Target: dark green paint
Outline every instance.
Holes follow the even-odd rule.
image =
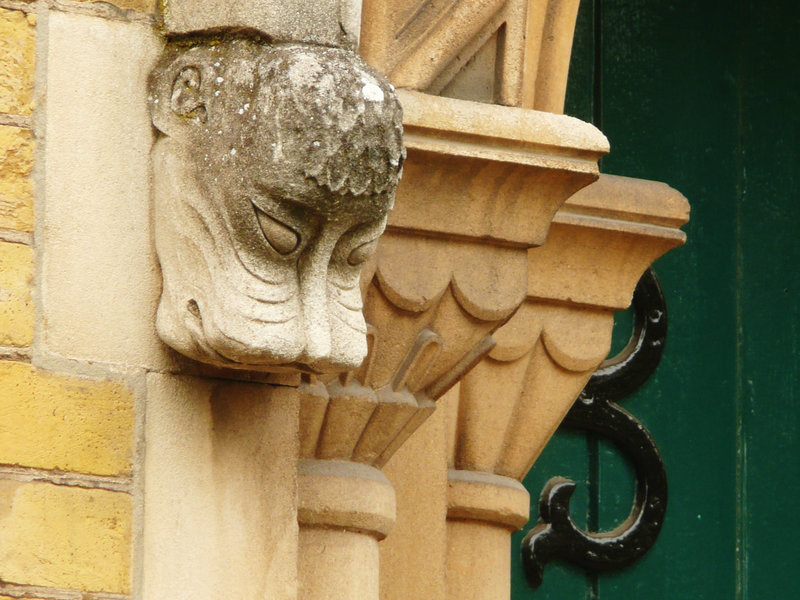
[[[526,588],[514,562],[513,599],[725,599],[798,598],[795,576],[800,513],[800,389],[798,378],[800,322],[800,246],[795,240],[800,227],[800,4],[793,1],[582,0],[568,92],[568,113],[597,123],[610,139],[612,152],[600,165],[604,172],[664,181],[684,193],[693,205],[687,245],[668,254],[655,265],[668,301],[670,328],[667,349],[657,373],[637,395],[623,404],[646,424],[662,449],[670,480],[670,504],[660,539],[648,556],[626,572],[591,577],[564,567],[548,566],[543,587],[535,593]],[[629,512],[633,482],[628,464],[607,444],[559,432],[525,481],[535,498],[549,475],[572,475],[580,484],[573,505],[574,518],[610,528]],[[515,559],[522,534],[517,534],[513,551]]]

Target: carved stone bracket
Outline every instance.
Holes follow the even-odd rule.
[[[521,482],[589,379],[609,352],[614,310],[626,308],[640,274],[663,252],[684,242],[685,235],[677,228],[687,220],[688,206],[684,198],[664,184],[602,175],[598,182],[575,194],[555,216],[546,244],[528,253],[529,278],[527,299],[510,321],[493,334],[497,343],[486,358],[463,379],[457,400],[454,441],[451,457],[451,473],[474,472]],[[448,508],[448,531],[457,531],[448,539],[448,557],[455,561],[487,535],[495,538],[504,530],[505,540],[494,545],[497,553],[507,553],[511,528],[506,518],[481,516],[482,527],[471,526],[472,536],[464,535],[463,514],[458,506]],[[507,598],[508,589],[497,590],[496,581],[478,565],[455,583],[457,590],[451,598]],[[487,589],[482,581],[492,581],[492,589]],[[481,564],[496,564],[499,559]]]
[[[507,561],[508,534],[525,520],[529,499],[519,481],[607,349],[611,310],[626,305],[624,285],[666,248],[679,243],[680,201],[657,223],[664,197],[660,187],[652,206],[640,199],[616,202],[634,184],[600,184],[600,193],[563,203],[598,178],[597,160],[609,150],[606,138],[595,127],[567,116],[527,110],[535,105],[557,110],[573,2],[530,3],[519,0],[366,3],[364,57],[391,77],[398,88],[356,55],[361,4],[358,0],[221,2],[166,0],[160,8],[167,47],[150,80],[149,108],[159,137],[152,148],[155,240],[164,285],[155,325],[162,341],[185,357],[175,379],[199,373],[198,386],[208,377],[257,378],[253,373],[288,375],[272,393],[292,399],[281,407],[297,418],[296,485],[299,599],[377,600],[379,541],[394,523],[395,494],[380,469],[432,413],[440,397],[461,382],[456,443],[451,450],[447,510],[452,527],[448,566],[469,557],[478,535],[490,535],[490,556]],[[464,78],[491,74],[491,97],[506,107],[466,101],[486,99],[464,92]],[[473,598],[482,588],[468,577],[453,588],[453,598]],[[535,440],[522,440],[518,431],[532,420],[540,427]]]
[[[340,376],[307,376],[301,388],[301,457],[316,461],[351,461],[379,470],[433,411],[436,402],[496,345],[491,334],[513,315],[527,293],[528,249],[544,241],[552,215],[571,194],[597,178],[597,161],[608,145],[595,128],[571,118],[440,98],[399,89],[404,108],[405,139],[408,155],[392,213],[373,260],[366,265],[361,277],[370,352],[360,368]],[[514,496],[513,505],[527,505],[527,494],[517,482],[505,490]],[[453,500],[474,495],[471,480],[465,480]],[[518,512],[513,521],[518,527],[527,515]],[[338,595],[330,598],[365,598],[374,596]],[[376,560],[370,544],[366,562]],[[309,527],[301,521],[301,532]]]
[[[620,354],[606,361],[592,377],[564,419],[562,426],[595,432],[613,442],[634,465],[637,480],[636,493],[631,513],[619,526],[610,531],[588,533],[580,529],[571,519],[569,503],[576,483],[560,477],[551,478],[541,493],[538,523],[528,534],[522,544],[523,563],[528,580],[534,588],[542,583],[544,566],[551,560],[564,560],[593,572],[611,571],[627,567],[646,554],[656,541],[666,514],[667,502],[667,479],[665,466],[655,442],[643,424],[615,403],[634,393],[656,371],[666,343],[667,325],[666,303],[654,272],[651,268],[641,277],[634,294],[635,325],[629,343]]]
[[[552,216],[568,197],[597,178],[597,159],[608,150],[606,138],[590,125],[565,117],[397,91],[349,50],[291,43],[275,44],[243,32],[213,33],[204,38],[169,44],[151,79],[149,103],[154,124],[161,134],[153,149],[155,241],[164,280],[156,325],[162,340],[189,359],[231,372],[291,372],[304,374],[298,391],[301,465],[298,495],[301,548],[324,547],[333,529],[340,546],[352,548],[350,569],[378,560],[375,540],[389,531],[393,502],[336,504],[364,487],[384,496],[391,491],[378,470],[433,411],[435,402],[495,346],[491,334],[514,313],[527,294],[527,249],[543,242]],[[300,576],[302,598],[322,598],[323,590],[339,589],[336,599],[377,597],[374,581],[336,589],[335,580],[364,580],[328,569],[329,584],[310,585],[311,563],[302,559]],[[398,96],[406,107],[407,178],[394,195],[404,157]],[[393,203],[388,231],[379,241]]]

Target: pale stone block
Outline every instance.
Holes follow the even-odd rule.
[[[0,227],[29,232],[33,230],[33,191],[30,177],[33,166],[33,153],[34,145],[32,133],[29,129],[9,126],[0,126]]]
[[[284,0],[277,2],[258,0],[235,0],[224,2],[213,0],[164,0],[162,4],[164,27],[168,33],[187,33],[211,29],[229,28],[238,29],[245,28],[260,32],[277,41],[288,41],[305,42],[322,45],[347,47],[354,50],[358,43],[361,25],[361,0]]]
[[[34,318],[33,305],[30,294],[30,287],[33,276],[33,253],[30,247],[22,244],[6,242],[0,242],[0,344],[15,346],[29,346],[33,338]]]
[[[121,382],[97,381],[67,377],[38,370],[25,363],[5,361],[0,363],[0,463],[39,468],[107,475],[129,474],[131,470],[134,422],[132,393]]]
[[[153,137],[146,101],[146,79],[161,47],[151,27],[142,24],[117,22],[81,15],[51,12],[47,22],[46,74],[47,98],[45,112],[44,202],[37,235],[41,241],[41,306],[46,324],[38,351],[51,355],[131,366],[162,368],[170,366],[167,351],[156,336],[154,320],[160,289],[160,272],[153,247],[151,231],[149,153]]]
[[[447,425],[447,411],[445,406],[453,399],[451,391],[437,402],[437,409],[425,423],[419,428],[386,464],[383,470],[396,489],[397,505],[396,525],[388,537],[380,543],[380,596],[382,600],[406,600],[414,598],[429,600],[444,600],[446,588],[445,557],[446,551],[447,469],[446,443]],[[424,534],[424,551],[420,551],[420,539]]]
[[[218,600],[222,598],[271,598],[289,600],[296,596],[297,541],[296,468],[299,449],[297,391],[293,388],[176,376],[153,374],[148,376],[144,509],[143,598],[147,600]]]
[[[133,501],[128,494],[96,489],[73,488],[44,483],[25,483],[14,481],[0,481],[0,580],[11,583],[125,594],[129,592],[131,514]]]
[[[0,112],[21,115],[31,115],[33,108],[33,85],[35,50],[35,16],[18,11],[0,8]]]

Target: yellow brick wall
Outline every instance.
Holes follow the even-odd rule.
[[[33,231],[33,188],[30,177],[33,165],[34,144],[31,129],[0,124],[0,163],[2,167],[2,179],[0,179],[0,228],[4,228],[28,232]]]
[[[70,472],[117,476],[130,476],[133,449],[134,401],[131,392],[119,382],[95,381],[73,378],[38,370],[25,363],[5,361],[0,363],[0,428],[0,464],[21,466]]]
[[[33,113],[33,91],[35,43],[34,30],[36,18],[34,14],[0,8],[0,113],[29,116]]]
[[[32,600],[79,599],[92,592],[128,596],[131,591],[131,549],[133,500],[134,421],[134,396],[128,384],[117,375],[83,377],[33,364],[36,321],[34,278],[36,252],[34,210],[35,187],[32,176],[37,143],[32,128],[36,108],[34,82],[37,10],[47,10],[45,3],[0,1],[0,600],[27,598]],[[153,13],[157,0],[113,0],[116,7]]]
[[[84,489],[38,482],[0,481],[0,500],[5,508],[0,514],[0,580],[51,588],[130,593],[129,575],[131,498],[128,494],[96,489]]]

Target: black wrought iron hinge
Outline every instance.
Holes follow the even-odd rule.
[[[522,561],[528,581],[534,589],[542,584],[544,565],[553,560],[566,561],[592,572],[616,570],[628,566],[646,554],[654,544],[663,524],[667,505],[667,478],[664,463],[654,440],[643,424],[615,403],[634,393],[655,372],[663,353],[667,331],[666,302],[655,274],[650,268],[638,282],[633,298],[634,326],[630,341],[619,355],[605,362],[590,380],[562,423],[566,427],[594,432],[612,441],[632,462],[636,475],[636,494],[631,513],[626,520],[613,530],[601,532],[587,532],[578,527],[570,517],[570,499],[576,487],[576,483],[561,477],[551,478],[542,490],[539,506],[539,522],[522,541]]]

